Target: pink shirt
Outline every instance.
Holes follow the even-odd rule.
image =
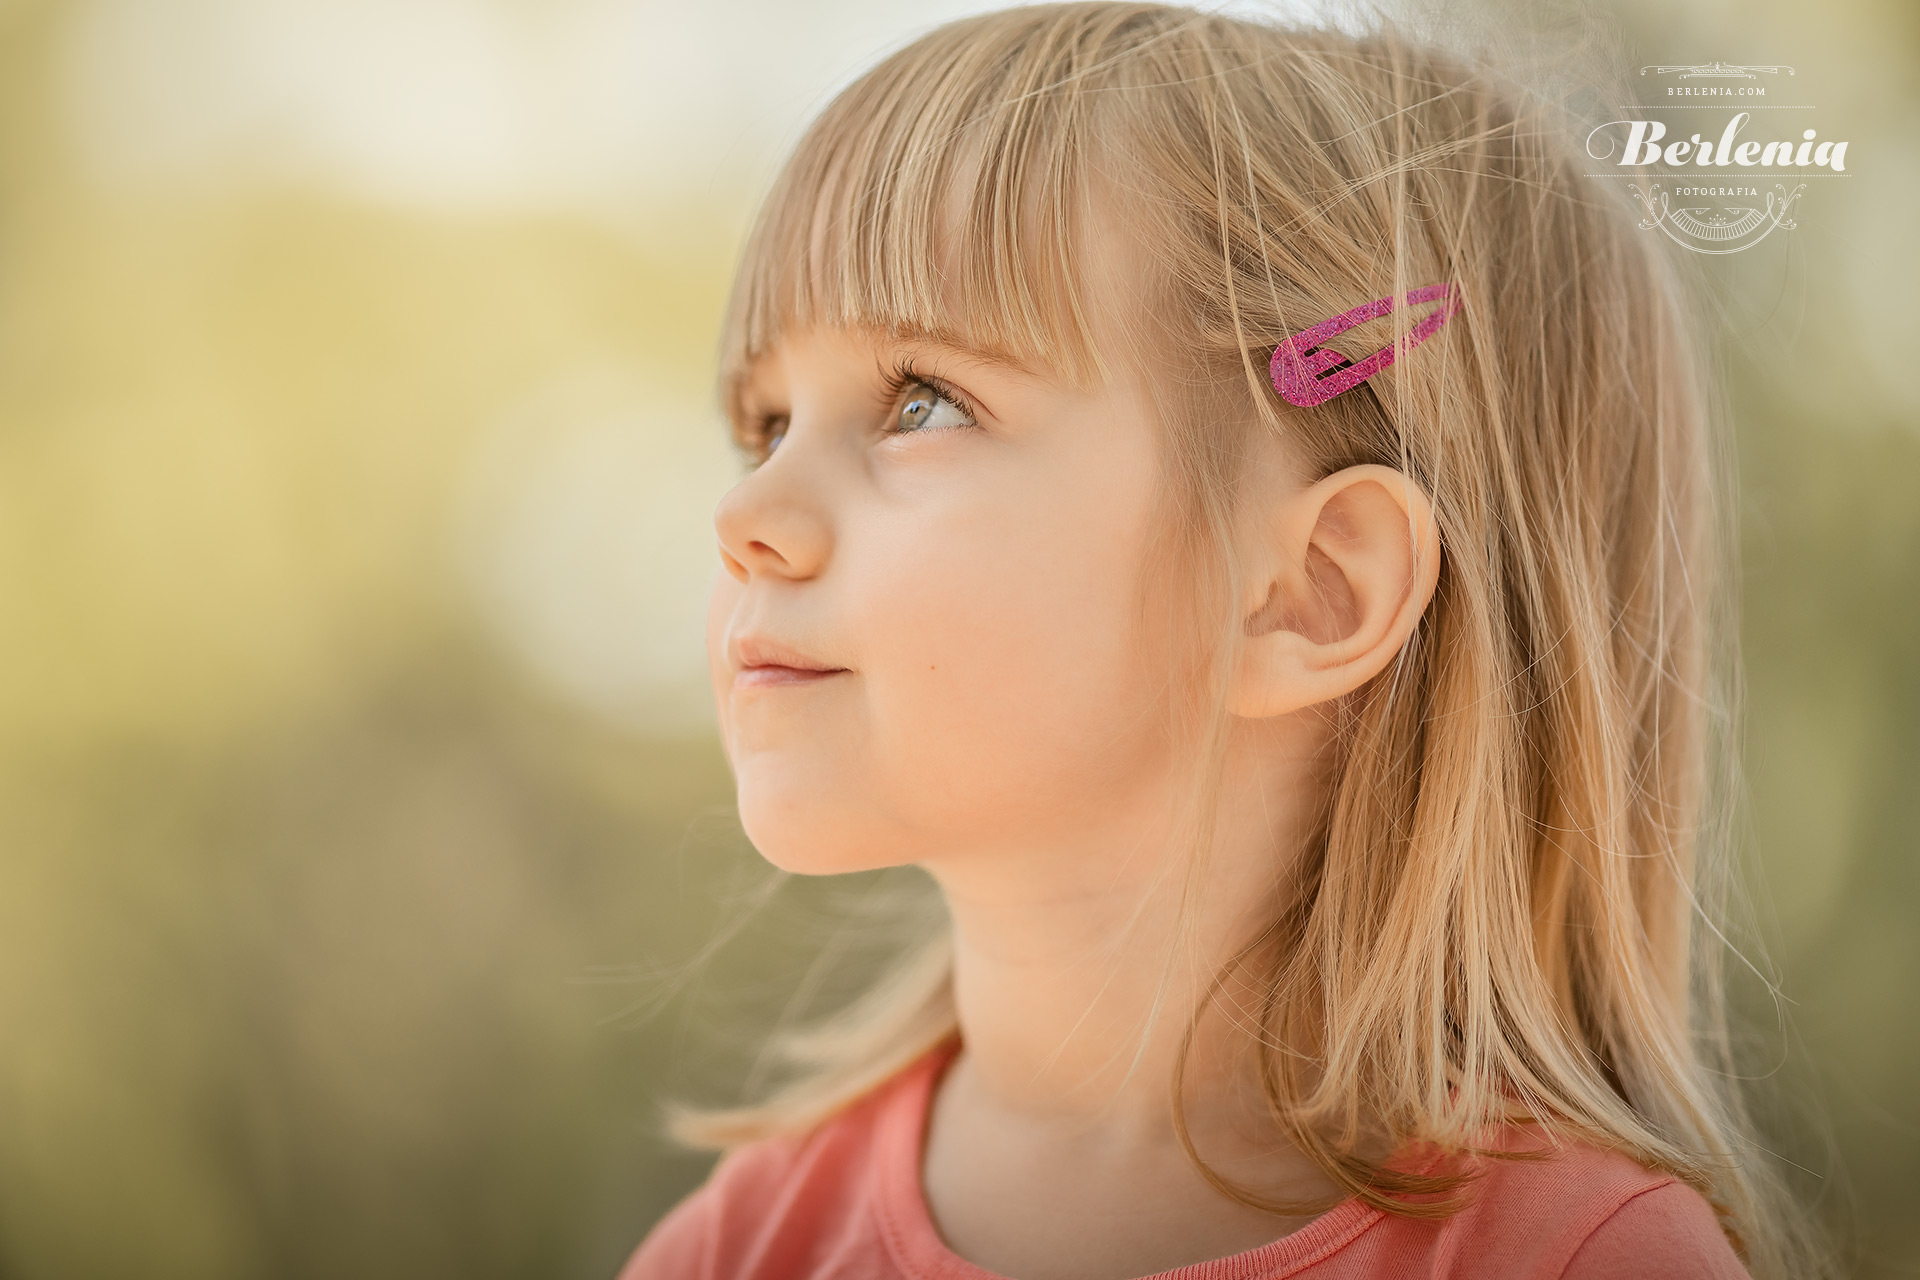
[[[1616,1153],[1569,1145],[1545,1160],[1489,1160],[1471,1205],[1440,1223],[1391,1216],[1350,1198],[1294,1233],[1249,1251],[1164,1272],[1149,1280],[1343,1280],[1460,1277],[1563,1278],[1567,1280],[1745,1280],[1746,1274],[1701,1194]],[[658,1223],[621,1272],[623,1280],[1004,1280],[949,1251],[934,1226],[922,1193],[919,1165],[930,1098],[951,1049],[935,1050],[858,1104],[804,1137],[763,1141],[732,1152],[717,1165],[709,1180]]]

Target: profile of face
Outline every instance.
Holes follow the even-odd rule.
[[[720,554],[708,615],[709,658],[719,720],[747,836],[773,864],[815,874],[995,855],[1083,841],[1152,803],[1170,760],[1159,717],[1168,693],[1165,656],[1140,631],[1142,575],[1159,528],[1163,445],[1144,396],[1125,385],[1089,390],[957,349],[848,329],[793,330],[752,367],[741,401],[777,438],[776,448],[725,495],[714,514]]]
[[[962,856],[1040,878],[1042,861],[1109,868],[1165,831],[1191,747],[1169,734],[1171,699],[1187,697],[1193,654],[1176,652],[1165,618],[1180,599],[1152,577],[1166,535],[1166,439],[1146,383],[1118,380],[1092,388],[954,348],[857,330],[796,328],[754,363],[740,406],[778,445],[721,500],[714,516],[721,558],[708,613],[708,661],[745,832],[766,858],[791,872],[830,873],[918,862],[938,872]],[[1353,691],[1387,667],[1415,627],[1438,580],[1438,535],[1427,497],[1398,470],[1360,464],[1314,480],[1272,433],[1255,438],[1249,492],[1235,536],[1245,573],[1242,650],[1225,688],[1236,744],[1270,770],[1300,772],[1327,730],[1324,716],[1301,714]]]

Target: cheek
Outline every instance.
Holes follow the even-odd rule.
[[[1117,499],[1049,502],[1038,497],[993,509],[957,513],[939,526],[900,534],[915,543],[874,562],[863,601],[873,612],[860,621],[876,791],[887,796],[903,826],[974,840],[1044,835],[1049,827],[1085,830],[1146,789],[1157,766],[1155,725],[1165,687],[1139,643],[1136,601],[1147,522],[1137,503]]]

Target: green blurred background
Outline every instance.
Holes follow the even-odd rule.
[[[718,310],[753,197],[801,120],[876,51],[971,4],[739,0],[0,0],[0,1277],[605,1277],[706,1165],[658,1140],[653,1106],[669,1091],[720,1097],[749,1069],[756,1031],[802,985],[836,988],[813,964],[851,885],[772,885],[739,833],[703,683],[699,613],[712,559],[711,506],[736,472],[707,393]],[[1754,898],[1791,1021],[1754,1001],[1754,1061],[1786,1082],[1777,1135],[1866,1276],[1920,1275],[1920,1018],[1920,643],[1920,314],[1913,225],[1920,202],[1920,11],[1905,0],[1660,6],[1614,9],[1629,61],[1793,61],[1826,137],[1851,139],[1851,178],[1809,184],[1791,240],[1713,264],[1740,437]]]

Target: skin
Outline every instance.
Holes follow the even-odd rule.
[[[722,561],[709,608],[709,665],[746,833],[777,866],[809,875],[918,863],[944,891],[956,929],[955,992],[965,1047],[938,1086],[926,1138],[922,1186],[947,1246],[979,1267],[1022,1280],[1120,1280],[1260,1246],[1309,1222],[1249,1209],[1211,1188],[1180,1149],[1167,1106],[1174,1053],[1200,988],[1259,918],[1301,847],[1330,745],[1324,705],[1358,688],[1392,661],[1433,594],[1438,542],[1427,500],[1400,472],[1365,465],[1310,483],[1281,443],[1263,435],[1237,540],[1252,570],[1241,612],[1248,645],[1231,681],[1232,732],[1217,831],[1191,934],[1178,934],[1181,766],[1192,750],[1163,730],[1174,650],[1142,622],[1143,568],[1156,544],[1163,447],[1144,384],[1087,388],[960,349],[847,329],[793,329],[754,367],[744,400],[785,430],[776,451],[724,496],[714,515]],[[1263,1120],[1243,1044],[1216,1014],[1203,1021],[1187,1076],[1187,1120],[1199,1150],[1222,1173],[1268,1196],[1334,1200],[1334,1187]],[[964,396],[965,407],[902,433],[901,406],[927,388],[890,395],[886,377],[901,359]],[[741,668],[733,644],[752,633],[784,643],[836,672],[803,678]]]

